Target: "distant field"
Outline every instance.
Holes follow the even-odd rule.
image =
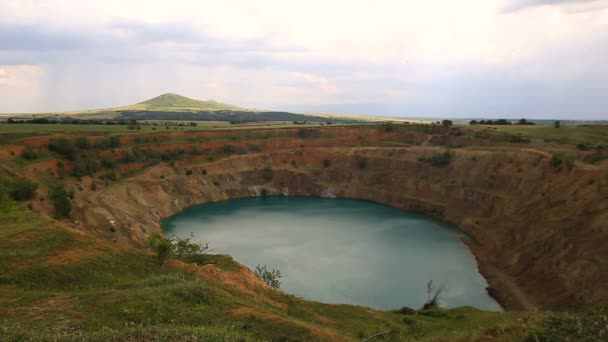
[[[578,144],[582,143],[594,145],[600,144],[603,145],[608,145],[608,130],[600,128],[604,126],[563,126],[559,128],[554,128],[553,126],[543,125],[524,126],[520,125],[499,126],[495,125],[483,125],[467,126],[467,127],[487,130],[491,131],[502,132],[514,135],[520,134],[527,137],[537,139],[542,139],[551,141]]]
[[[216,129],[238,129],[291,128],[296,127],[301,128],[322,126],[319,124],[308,124],[304,125],[288,123],[289,124],[268,124],[262,121],[258,124],[232,125],[225,121],[196,121],[198,126],[169,126],[169,129],[162,125],[155,126],[149,125],[141,125],[139,130],[130,130],[127,125],[101,125],[71,124],[12,124],[0,123],[0,134],[11,133],[47,133],[70,132],[125,133],[145,133],[158,132],[181,131],[209,130]],[[158,122],[167,122],[170,120],[159,120]],[[188,123],[193,121],[176,121]],[[153,122],[151,119],[146,121]]]
[[[226,127],[230,125],[225,122],[209,121],[199,121],[197,126],[170,126],[168,130],[163,126],[154,126],[140,125],[141,129],[137,131],[129,129],[127,125],[92,125],[80,124],[76,125],[72,124],[12,124],[0,123],[0,133],[19,133],[42,132],[91,132],[114,133],[127,133],[164,131],[183,130],[198,130],[211,129],[215,127]]]

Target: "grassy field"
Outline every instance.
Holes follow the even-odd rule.
[[[157,126],[149,125],[140,125],[140,130],[130,130],[127,125],[94,125],[80,124],[76,125],[70,124],[14,124],[0,123],[0,133],[19,133],[42,132],[49,133],[66,132],[70,133],[79,132],[121,133],[145,133],[171,131],[179,131],[202,130],[217,128],[224,128],[228,127],[225,122],[209,121],[198,121],[196,126],[171,126],[167,129],[161,125]]]
[[[563,126],[559,128],[554,128],[553,126],[541,125],[532,125],[528,126],[518,125],[507,125],[503,126],[491,125],[492,126],[484,125],[464,126],[463,127],[506,133],[513,135],[520,135],[535,139],[542,139],[548,141],[575,144],[589,144],[593,146],[600,144],[608,147],[608,129],[601,129],[597,127],[589,126]]]

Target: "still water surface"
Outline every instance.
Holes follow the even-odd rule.
[[[426,298],[426,285],[428,280],[448,287],[441,301],[442,306],[451,307],[467,305],[489,310],[500,310],[500,306],[485,292],[486,281],[477,271],[475,260],[461,240],[466,237],[456,228],[421,215],[384,206],[367,201],[297,197],[263,197],[224,201],[189,208],[165,220],[163,224],[167,234],[183,237],[194,235],[194,241],[209,242],[214,253],[231,254],[236,260],[253,268],[258,264],[265,264],[282,272],[282,290],[307,299],[331,303],[342,303],[362,305],[380,309],[394,309],[404,306],[421,307]]]

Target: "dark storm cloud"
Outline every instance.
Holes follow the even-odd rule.
[[[515,12],[526,8],[539,6],[546,5],[558,5],[580,3],[590,3],[598,0],[512,0],[503,10],[503,12]]]

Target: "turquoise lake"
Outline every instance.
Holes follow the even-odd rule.
[[[252,268],[259,264],[280,270],[283,274],[281,290],[314,301],[361,305],[384,310],[407,306],[419,309],[426,300],[426,284],[431,279],[436,286],[443,284],[447,288],[439,303],[447,308],[467,305],[486,310],[501,310],[499,304],[486,294],[487,283],[477,270],[475,259],[462,241],[466,236],[454,227],[425,216],[365,201],[355,200],[297,197],[258,197],[217,202],[189,208],[163,221],[166,234],[184,237],[192,235],[197,242],[208,242],[214,254],[230,254],[238,261]]]

